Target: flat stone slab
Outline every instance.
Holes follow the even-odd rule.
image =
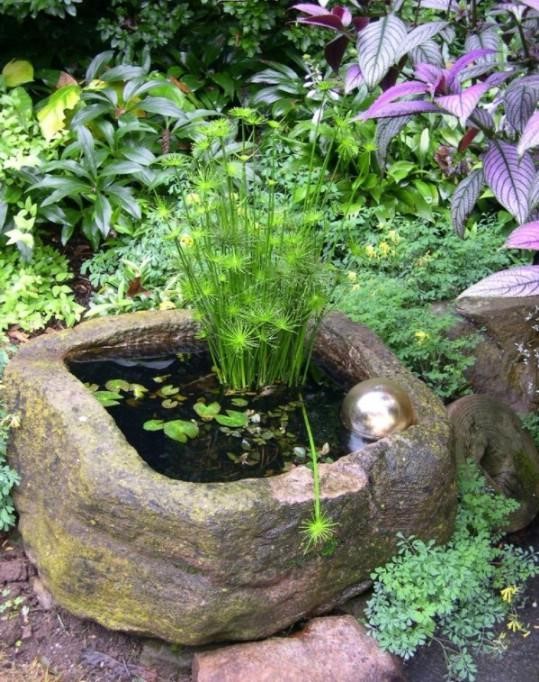
[[[187,311],[138,313],[86,322],[73,329],[43,336],[24,345],[8,367],[4,379],[9,411],[21,415],[21,427],[13,430],[8,457],[22,477],[15,494],[26,551],[39,570],[42,583],[60,605],[81,617],[93,619],[109,628],[149,635],[184,645],[265,638],[314,613],[319,615],[368,588],[371,571],[395,554],[397,532],[445,542],[452,532],[456,503],[455,465],[450,450],[450,428],[444,406],[423,383],[409,373],[372,332],[340,315],[328,316],[318,334],[315,357],[342,381],[343,393],[359,381],[378,375],[393,379],[410,394],[417,422],[405,431],[380,440],[320,468],[323,509],[338,526],[331,553],[305,552],[300,527],[312,516],[312,472],[303,465],[277,476],[224,483],[195,483],[169,479],[151,469],[128,443],[107,411],[66,367],[66,360],[148,357],[201,349],[197,327]]]
[[[263,641],[234,645],[211,651],[194,654],[192,682],[282,682],[398,682],[404,679],[399,660],[387,653],[380,650],[375,640],[369,637],[365,629],[351,616],[335,616],[314,619],[301,631],[289,637],[276,637]]]

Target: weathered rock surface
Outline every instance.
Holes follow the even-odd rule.
[[[265,682],[334,682],[398,682],[404,680],[398,659],[380,650],[375,640],[369,637],[363,627],[351,616],[335,616],[314,619],[301,631],[289,637],[276,637],[264,641],[233,645],[212,651],[194,654],[192,682],[244,682],[248,681]]]
[[[539,409],[539,362],[534,353],[539,353],[539,296],[517,298],[480,298],[472,297],[457,299],[456,310],[471,326],[465,332],[480,331],[483,337],[475,351],[475,365],[467,372],[474,393],[485,394],[503,401],[517,411],[522,413],[533,412]]]
[[[329,557],[315,552],[304,553],[299,529],[312,512],[312,482],[310,469],[302,466],[268,479],[247,479],[230,483],[193,483],[168,479],[152,470],[129,445],[111,417],[86,388],[67,370],[64,360],[76,358],[153,356],[198,348],[195,325],[187,312],[171,311],[128,315],[87,322],[72,330],[44,336],[23,346],[4,374],[9,410],[20,414],[23,423],[13,433],[8,456],[23,478],[15,497],[27,552],[38,565],[43,584],[62,607],[111,628],[146,634],[191,646],[213,641],[257,639],[275,633],[318,609],[328,610],[365,589],[372,569],[393,556],[396,532],[444,541],[451,535],[456,504],[456,486],[446,410],[425,385],[408,372],[370,331],[337,314],[328,317],[319,333],[315,356],[343,381],[343,392],[356,382],[374,376],[390,376],[409,391],[418,422],[401,433],[379,441],[321,468],[322,507],[338,525],[335,550]]]
[[[505,529],[508,532],[516,531],[528,525],[539,511],[539,454],[531,437],[522,427],[519,417],[505,404],[489,396],[474,395],[461,398],[448,407],[449,418],[453,427],[456,462],[461,463],[467,458],[475,460],[480,466],[489,482],[495,490],[520,502],[520,509],[512,514]]]

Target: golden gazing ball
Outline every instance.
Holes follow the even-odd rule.
[[[341,409],[341,418],[345,428],[367,440],[377,440],[398,431],[402,431],[415,422],[415,416],[411,401],[406,391],[398,384],[390,379],[381,377],[370,379],[356,384],[345,396]]]

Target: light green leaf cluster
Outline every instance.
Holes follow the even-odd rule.
[[[22,330],[31,331],[41,329],[53,319],[63,322],[70,326],[77,322],[82,314],[83,308],[75,302],[72,291],[68,284],[72,277],[66,258],[51,247],[38,245],[35,250],[34,259],[29,263],[24,262],[16,251],[11,250],[0,252],[0,331],[6,329],[9,325],[18,324]]]
[[[16,472],[7,465],[6,460],[6,448],[9,429],[13,422],[13,417],[7,414],[2,398],[2,385],[1,381],[5,366],[8,360],[7,340],[0,336],[0,531],[7,531],[15,523],[15,516],[11,493],[13,487],[19,483],[19,477]]]
[[[446,545],[440,546],[414,538],[399,537],[399,552],[391,562],[373,572],[374,592],[365,612],[373,635],[384,649],[407,659],[414,655],[418,647],[436,638],[446,642],[447,657],[458,656],[451,665],[452,680],[474,680],[473,651],[485,651],[494,641],[493,627],[505,617],[515,605],[503,597],[502,591],[509,587],[517,593],[527,579],[539,573],[538,554],[509,545],[498,545],[501,535],[500,528],[511,512],[518,508],[518,503],[488,490],[486,483],[476,464],[468,461],[459,472],[460,501],[454,535]]]

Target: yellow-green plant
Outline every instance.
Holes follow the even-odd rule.
[[[15,513],[11,496],[12,489],[19,481],[19,477],[17,473],[7,465],[5,456],[8,434],[10,427],[16,424],[16,419],[11,415],[7,414],[2,398],[2,385],[1,381],[4,369],[8,360],[7,341],[4,337],[0,336],[0,531],[7,531],[15,523]]]
[[[235,390],[282,382],[295,387],[303,382],[318,324],[327,305],[331,276],[321,261],[322,240],[321,231],[316,229],[316,205],[320,189],[319,176],[311,175],[305,199],[300,206],[276,191],[276,167],[260,175],[251,160],[256,151],[250,140],[234,142],[234,126],[225,118],[206,125],[194,150],[200,162],[192,193],[185,197],[185,229],[177,235],[185,292],[195,307],[221,382]],[[258,123],[256,112],[244,109],[234,112],[251,123]]]

